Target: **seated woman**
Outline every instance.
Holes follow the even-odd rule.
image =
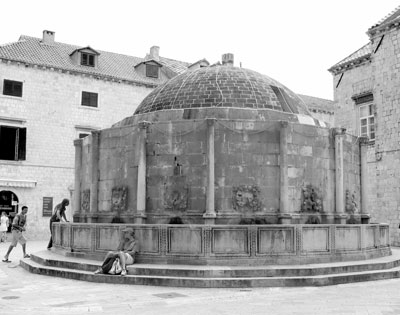
[[[114,261],[117,258],[119,258],[122,270],[121,276],[125,276],[127,274],[126,265],[130,265],[134,263],[135,254],[139,251],[139,247],[135,238],[135,231],[131,228],[125,228],[122,232],[122,237],[119,245],[116,251],[111,251],[107,253],[104,259],[103,263],[101,267],[95,271],[95,274],[107,273],[103,268],[104,266],[109,265],[110,260]]]

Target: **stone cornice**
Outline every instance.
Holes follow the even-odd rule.
[[[400,28],[400,22],[399,20],[395,20],[393,21],[389,21],[380,25],[372,27],[369,30],[368,28],[367,34],[371,39],[377,36],[380,36],[384,34],[393,29],[398,28],[396,29]]]
[[[371,55],[369,52],[369,54],[362,56],[339,65],[335,65],[327,70],[333,74],[339,74],[351,69],[367,64],[371,62]]]

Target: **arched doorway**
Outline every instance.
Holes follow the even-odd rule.
[[[0,213],[4,211],[7,215],[9,219],[11,223],[12,221],[14,217],[18,212],[18,196],[11,191],[3,190],[1,191],[0,192]],[[11,224],[9,226],[9,232],[11,229]]]

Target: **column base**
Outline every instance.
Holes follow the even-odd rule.
[[[338,224],[346,224],[346,223],[348,216],[347,214],[336,214],[335,217],[335,223]]]
[[[372,217],[368,214],[361,214],[361,224],[368,224],[370,223],[370,219]]]
[[[145,224],[146,222],[147,217],[145,213],[140,212],[134,215],[134,224]]]
[[[278,217],[280,224],[292,224],[292,222],[295,218],[296,216],[295,214],[283,213],[285,214],[280,214]]]
[[[204,215],[203,213],[204,224],[209,225],[215,225],[216,215],[216,213],[205,213]]]

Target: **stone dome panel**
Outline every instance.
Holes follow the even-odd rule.
[[[226,66],[210,66],[186,72],[176,77],[161,85],[151,92],[141,103],[134,114],[140,114],[164,110],[179,109],[218,107],[238,108],[263,109],[273,110],[288,113],[310,115],[309,111],[303,101],[293,92],[275,80],[267,76],[248,69]]]

